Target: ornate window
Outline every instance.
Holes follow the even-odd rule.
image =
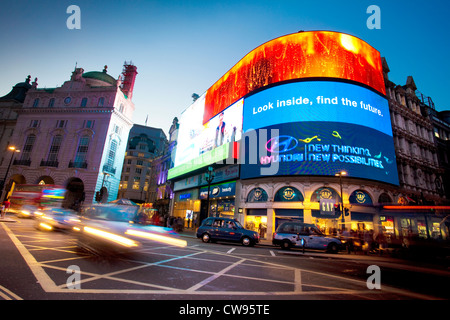
[[[247,198],[247,202],[265,202],[268,200],[268,196],[265,190],[261,188],[253,188],[249,193]]]
[[[302,194],[299,190],[293,187],[284,187],[278,190],[276,194],[275,193],[274,201],[281,201],[285,202],[286,201],[295,202],[299,202],[304,201],[303,195]]]

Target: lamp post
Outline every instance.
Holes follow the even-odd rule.
[[[206,171],[205,178],[208,183],[207,202],[207,215],[209,218],[210,202],[210,189],[211,183],[213,180],[215,176],[214,168],[212,166],[208,166],[207,173]]]
[[[341,221],[344,226],[345,226],[344,208],[343,201],[343,194],[342,177],[343,175],[347,175],[347,172],[345,171],[341,171],[335,175],[338,176],[339,176],[340,190],[340,198],[341,198],[339,206],[341,214]]]
[[[7,177],[14,157],[14,154],[19,152],[21,151],[15,148],[17,147],[13,146],[9,146],[8,149],[12,151],[12,153],[9,164],[6,171],[4,178],[1,184],[0,195],[0,199],[3,200],[3,192],[6,182]]]

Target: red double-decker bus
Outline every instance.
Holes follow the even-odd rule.
[[[31,206],[37,209],[42,209],[46,207],[61,207],[63,202],[65,198],[65,194],[67,190],[64,187],[56,185],[40,184],[35,185],[27,184],[20,184],[15,186],[10,198],[11,206],[10,211],[18,212],[25,206]]]

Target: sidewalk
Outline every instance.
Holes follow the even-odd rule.
[[[303,256],[312,258],[333,259],[338,259],[359,261],[376,265],[380,267],[399,269],[407,271],[411,271],[437,274],[450,277],[450,262],[449,257],[440,263],[427,261],[423,259],[410,259],[393,257],[387,254],[381,256],[377,254],[370,254],[366,255],[360,252],[349,254],[343,250],[337,254],[332,254],[324,252],[312,250],[306,250],[304,254],[301,249],[283,250],[278,246],[274,246],[270,240],[262,240],[256,246],[272,247],[275,254],[290,256]],[[183,237],[196,238],[196,231],[191,229],[186,229],[178,234]]]

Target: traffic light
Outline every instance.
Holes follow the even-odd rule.
[[[335,204],[334,205],[334,210],[336,215],[340,215],[340,205],[341,204],[337,203]]]
[[[345,216],[349,216],[350,212],[349,213],[349,208],[345,208],[344,210],[345,214]]]

